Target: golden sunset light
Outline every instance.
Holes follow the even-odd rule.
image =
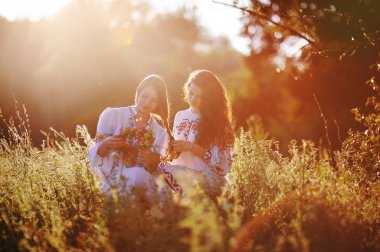
[[[0,0],[0,251],[143,251],[300,252],[380,252],[380,1],[370,0],[25,0]]]
[[[15,0],[9,1],[5,0],[1,0],[0,5],[1,15],[9,20],[22,19],[28,19],[34,21],[38,20],[42,18],[48,17],[53,15],[60,11],[62,8],[71,2],[71,0],[53,0],[55,1],[47,0]]]

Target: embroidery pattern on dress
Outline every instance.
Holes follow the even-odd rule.
[[[114,135],[110,133],[105,133],[107,134],[97,134],[95,140],[96,143],[100,142],[104,140],[108,137]]]
[[[185,118],[187,119],[183,119],[183,121],[177,126],[176,127],[176,131],[177,135],[180,135],[184,130],[184,133],[183,133],[186,140],[187,140],[190,134],[191,129],[192,130],[194,135],[196,135],[197,131],[197,127],[198,125],[199,119],[192,120]]]
[[[184,190],[183,189],[178,183],[174,177],[170,172],[166,171],[162,171],[160,174],[164,176],[164,181],[169,188],[170,188],[175,192],[179,194],[180,196],[184,196],[183,195]]]
[[[211,151],[210,150],[206,150],[203,160],[204,159],[208,164],[211,159]]]
[[[178,136],[186,127],[187,125],[187,123],[188,122],[184,121],[182,122],[176,127],[177,131]]]
[[[128,119],[129,123],[129,126],[133,128],[137,128],[136,127],[135,121],[133,117],[134,117],[135,113],[132,109],[133,108],[129,107],[130,114]]]

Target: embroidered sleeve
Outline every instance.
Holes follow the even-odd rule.
[[[176,135],[176,134],[179,135],[186,127],[186,123],[181,120],[180,116],[180,112],[177,112],[174,119],[173,130],[173,134]]]
[[[187,122],[186,121],[182,121],[179,125],[175,127],[175,130],[178,135],[181,134],[182,131],[186,129],[187,125]]]
[[[227,174],[230,170],[232,160],[231,155],[232,157],[232,146],[222,146],[214,145],[207,149],[206,150],[203,160],[204,159],[209,166],[217,171],[218,173]]]
[[[107,137],[111,136],[113,134],[107,133],[109,134],[97,134],[95,138],[95,141],[96,143],[104,141]]]
[[[106,137],[111,136],[112,136],[115,131],[117,124],[117,122],[116,109],[108,108],[106,108],[102,113],[99,118],[98,124],[97,127],[97,139],[99,135],[100,136],[100,138],[104,138],[100,141],[103,141]]]
[[[160,157],[164,157],[167,156],[169,140],[166,130],[162,130],[160,134],[161,135],[156,136],[155,139],[154,146],[154,150]]]
[[[231,155],[232,146],[219,146],[215,145],[208,149],[207,149],[205,154],[204,159],[209,166],[207,170],[205,170],[205,174],[209,182],[209,190],[212,192],[217,192],[218,188],[225,182],[225,175],[230,171],[231,163]]]
[[[89,152],[88,154],[90,163],[93,168],[98,166],[102,166],[103,162],[103,159],[99,156],[97,154],[98,149],[101,144],[107,137],[112,136],[114,131],[117,124],[117,119],[114,114],[111,108],[106,108],[100,115],[97,127],[97,131],[95,139],[95,144],[90,147]]]

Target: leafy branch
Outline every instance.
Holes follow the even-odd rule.
[[[229,4],[221,2],[215,1],[213,0],[212,2],[223,5],[238,9],[251,15],[257,17],[266,21],[274,25],[287,31],[292,35],[298,36],[299,37],[307,41],[311,46],[316,47],[317,45],[316,40],[309,37],[304,34],[304,33],[297,30],[291,27],[272,20],[271,18],[257,11],[252,10],[238,6],[233,4]]]

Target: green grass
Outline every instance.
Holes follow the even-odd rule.
[[[352,131],[334,157],[329,157],[326,150],[316,148],[312,142],[290,142],[288,155],[280,154],[274,140],[258,140],[254,132],[265,132],[257,129],[240,133],[235,142],[235,154],[232,170],[232,184],[217,198],[210,196],[198,187],[184,198],[173,195],[165,202],[160,202],[157,197],[149,211],[138,201],[131,201],[127,194],[120,195],[115,192],[112,198],[107,198],[102,194],[99,180],[92,174],[87,157],[87,150],[92,140],[85,127],[77,127],[77,138],[71,139],[53,130],[47,135],[42,148],[37,149],[31,142],[27,116],[18,114],[17,121],[3,119],[8,128],[8,141],[2,138],[0,144],[0,251],[7,251],[305,251],[380,251],[380,186],[377,154],[379,150],[378,136],[379,122],[374,119],[367,128],[375,129],[372,135]]]

